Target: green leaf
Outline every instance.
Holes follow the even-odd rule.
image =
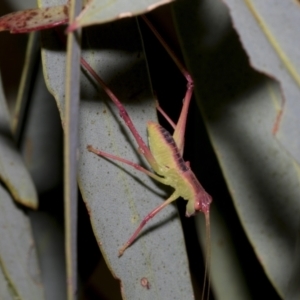
[[[37,258],[36,250],[34,244],[31,233],[30,223],[28,218],[24,212],[19,208],[15,204],[8,193],[0,186],[0,235],[1,239],[0,248],[0,260],[1,268],[4,273],[5,279],[3,285],[6,281],[14,298],[37,300],[44,299],[43,288],[41,281]]]
[[[211,1],[202,5],[197,1],[184,2],[184,8],[178,2],[175,12],[178,27],[184,49],[186,62],[195,80],[196,93],[213,146],[215,150],[241,222],[258,258],[270,280],[282,298],[286,298],[290,290],[295,290],[296,273],[293,267],[297,233],[299,229],[298,215],[300,194],[299,177],[299,166],[274,136],[272,131],[281,100],[280,86],[275,81],[252,70],[248,64],[248,60],[237,38],[229,30],[228,17],[220,18],[226,12],[220,3]],[[299,88],[287,70],[283,70],[287,77],[281,81],[285,93],[294,96],[294,100],[287,99],[280,131],[284,128],[284,117],[294,130],[284,132],[290,137],[290,152],[294,147],[299,152],[299,129]],[[262,59],[260,66],[265,66],[274,53],[258,44],[262,35],[260,27],[256,23],[254,31],[247,22],[248,14],[243,3],[235,1],[235,14],[238,14],[240,23],[235,22],[235,28],[240,31],[244,23],[248,28],[243,40],[251,38],[253,47]],[[281,5],[263,4],[259,2],[258,6],[265,6],[273,16],[273,22],[283,11]],[[298,39],[294,37],[290,44],[296,54]],[[212,28],[215,23],[223,26],[216,26],[216,34],[202,28]],[[270,23],[269,28],[274,32],[278,26]],[[281,22],[282,31],[290,23]],[[296,115],[289,115],[289,105]],[[290,33],[285,36],[283,31],[282,39],[289,39]],[[195,17],[197,15],[205,15],[204,19]],[[299,298],[299,290],[293,297]],[[224,199],[214,199],[216,203]],[[213,287],[217,288],[213,277]],[[280,68],[277,62],[273,67]],[[215,259],[212,255],[212,266]]]
[[[79,136],[80,142],[78,151],[79,161],[79,170],[78,177],[80,189],[88,210],[95,235],[100,248],[113,275],[121,281],[123,297],[127,299],[180,299],[193,297],[185,248],[180,222],[174,207],[170,206],[153,219],[133,245],[126,251],[122,257],[118,259],[118,250],[128,239],[144,216],[164,200],[169,193],[164,193],[162,189],[145,175],[141,174],[129,167],[100,158],[87,151],[86,146],[90,144],[102,150],[135,162],[144,163],[128,130],[114,107],[103,91],[97,92],[97,88],[85,74],[81,79],[81,99]],[[123,102],[140,134],[146,139],[146,121],[156,119],[155,103],[150,89],[143,51],[135,19],[127,19],[117,22],[87,29],[83,41],[83,56]],[[42,53],[47,85],[57,101],[63,124],[65,120],[64,90],[65,54],[54,41],[54,37],[49,34],[44,36]],[[145,288],[140,282],[144,277],[149,281],[150,289]]]
[[[82,27],[90,25],[100,24],[126,17],[131,17],[148,12],[159,6],[172,2],[174,0],[148,0],[132,1],[122,0],[114,1],[91,0],[87,4],[74,23],[69,27],[73,30],[79,27]]]
[[[251,65],[256,69],[278,80],[285,100],[281,100],[281,94],[273,104],[274,108],[279,112],[277,124],[275,124],[274,132],[277,132],[276,136],[284,147],[294,158],[300,164],[300,140],[298,139],[300,128],[299,116],[300,112],[300,60],[298,48],[300,47],[300,33],[298,29],[300,25],[300,14],[299,3],[292,1],[279,1],[275,6],[273,1],[244,1],[226,0],[225,2],[229,7],[232,20],[250,59]]]
[[[36,208],[38,204],[37,195],[34,185],[30,176],[25,166],[22,158],[20,154],[17,150],[12,139],[10,124],[10,118],[3,91],[1,83],[0,84],[0,177],[9,190],[16,201],[27,206],[32,208]]]
[[[2,299],[13,300],[14,298],[14,294],[9,283],[5,277],[5,276],[1,267],[0,268],[0,298]]]
[[[55,6],[43,8],[30,9],[24,10],[19,11],[5,15],[0,18],[0,31],[8,30],[12,33],[21,33],[33,31],[40,30],[57,26],[61,24],[65,24],[68,20],[68,5],[61,5],[59,6]]]

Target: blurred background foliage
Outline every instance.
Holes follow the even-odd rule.
[[[290,25],[282,20],[276,23],[278,11],[285,11],[286,17],[297,28],[297,18],[292,17],[292,11],[299,11],[299,4],[293,7],[285,1],[284,8],[269,4],[263,7],[256,1],[241,5],[233,1],[210,1],[188,0],[166,5],[153,11],[149,17],[178,56],[182,58],[195,79],[196,98],[192,103],[187,126],[185,156],[205,188],[213,197],[211,225],[212,229],[211,274],[212,291],[210,299],[257,299],[264,293],[271,299],[298,299],[297,277],[300,267],[297,253],[299,225],[299,159],[297,155],[299,118],[294,116],[298,112],[299,86],[297,79],[299,60],[289,48],[299,49],[297,33],[277,29]],[[27,102],[16,142],[38,191],[39,209],[34,211],[17,206],[30,220],[37,250],[46,299],[66,299],[65,276],[62,164],[62,131],[60,117],[53,97],[48,93],[43,77],[39,55],[33,55],[30,66],[32,72],[28,79]],[[89,215],[83,201],[79,198],[78,231],[78,266],[80,299],[121,299],[120,284],[112,276],[102,256],[92,229]],[[152,85],[161,105],[173,120],[177,120],[186,84],[184,78],[144,23],[139,22]],[[12,35],[6,32],[1,33],[0,62],[2,84],[11,113],[13,113],[25,57],[28,35]],[[177,204],[182,223],[192,282],[196,299],[200,299],[203,280],[204,268],[201,246],[205,246],[202,214],[190,219],[184,217],[185,202],[180,200]],[[14,1],[1,1],[0,15],[37,6],[34,1]],[[270,38],[271,34],[291,62],[282,60]],[[283,113],[276,136],[272,130],[282,109]],[[296,68],[296,75],[289,73],[289,62]],[[261,19],[271,32],[266,34]],[[170,129],[164,120],[159,120],[165,128]],[[13,287],[8,293],[16,295]],[[32,51],[37,54],[39,45]],[[25,293],[20,299],[28,299]],[[176,269],[172,276],[176,280]]]

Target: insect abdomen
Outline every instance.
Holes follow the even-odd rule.
[[[157,123],[152,122],[148,122],[147,126],[148,132],[149,146],[152,153],[154,157],[160,165],[163,165],[169,168],[179,169],[183,172],[187,171],[188,169],[183,159],[180,154],[177,146],[173,138],[170,133]]]

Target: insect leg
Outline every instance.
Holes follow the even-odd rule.
[[[186,123],[187,115],[190,102],[193,91],[193,87],[194,85],[193,80],[191,76],[185,67],[172,50],[159,33],[145,15],[141,16],[145,22],[163,46],[179,69],[187,81],[187,89],[186,94],[183,101],[183,105],[179,119],[176,125],[174,130],[173,137],[181,155],[183,154],[184,146],[184,138]]]
[[[189,73],[185,67],[178,58],[173,51],[166,42],[160,34],[156,29],[145,15],[142,15],[141,17],[151,30],[168,53],[181,72],[184,76],[188,82],[192,79]]]
[[[138,132],[135,127],[132,121],[125,108],[115,95],[111,90],[100,77],[93,69],[88,63],[86,60],[81,57],[81,64],[91,75],[100,85],[117,107],[119,109],[119,113],[121,117],[124,121],[127,126],[132,133],[139,147],[140,152],[146,159],[151,166],[154,171],[156,172],[159,170],[159,166],[152,154],[150,150],[147,146]]]
[[[116,160],[131,166],[137,170],[142,172],[149,176],[155,180],[160,182],[164,184],[164,178],[160,177],[141,166],[135,163],[125,159],[118,156],[113,155],[103,151],[101,151],[92,147],[93,146],[89,145],[87,147],[88,151],[92,152],[99,156],[105,157],[111,159]]]
[[[171,126],[175,131],[176,125],[167,114],[161,107],[159,104],[158,100],[156,98],[155,105],[156,103],[156,108],[167,121]]]
[[[186,124],[188,111],[193,91],[193,82],[188,82],[187,85],[187,89],[185,97],[183,101],[183,105],[178,122],[177,123],[173,135],[174,140],[179,150],[181,155],[183,155],[184,147],[184,139]]]
[[[150,219],[152,219],[155,215],[172,202],[176,200],[179,196],[175,191],[167,200],[158,206],[154,209],[143,219],[138,227],[133,234],[129,239],[119,250],[119,257],[123,255],[124,251],[133,243],[139,234],[142,229]]]

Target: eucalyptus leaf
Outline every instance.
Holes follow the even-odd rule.
[[[287,295],[291,282],[295,282],[296,274],[293,269],[297,232],[299,228],[300,191],[298,166],[274,136],[272,131],[277,114],[277,109],[281,101],[281,93],[279,85],[274,81],[252,70],[248,63],[248,60],[236,36],[228,31],[214,44],[207,45],[208,37],[203,29],[207,26],[206,19],[196,18],[195,15],[203,15],[204,10],[210,10],[210,23],[218,23],[220,14],[213,8],[221,6],[212,1],[202,2],[191,0],[183,4],[179,2],[174,6],[178,30],[180,34],[186,62],[195,80],[197,98],[204,117],[207,128],[242,224],[261,264],[274,287],[283,298]],[[266,62],[275,55],[257,43],[261,36],[256,23],[256,30],[251,31],[252,42]],[[294,78],[287,76],[288,93],[296,92],[295,97],[286,107],[295,103],[294,113],[298,111],[297,94]],[[291,117],[290,122],[295,124],[289,138],[293,139],[293,146],[298,144],[299,138],[298,131],[299,121]],[[240,15],[239,19],[247,23],[247,16],[241,6],[236,3],[236,13]],[[276,6],[271,4],[267,6],[270,11],[277,15]],[[235,27],[239,30],[242,25],[236,23]],[[297,48],[294,43],[294,53]],[[282,28],[286,25],[281,23]],[[185,22],[189,18],[189,23]]]
[[[131,17],[135,16],[139,14],[146,13],[161,5],[163,5],[171,2],[174,0],[146,0],[134,1],[120,0],[112,2],[107,0],[92,0],[87,2],[86,6],[77,18],[75,22],[71,24],[71,28],[73,29],[90,25],[100,24],[126,17]]]
[[[0,84],[0,178],[7,187],[16,201],[29,207],[36,208],[38,204],[37,195],[33,182],[20,154],[17,150],[13,140],[11,130],[10,117],[6,103],[1,82]]]
[[[5,276],[7,284],[10,286],[13,293],[14,298],[19,298],[23,300],[39,300],[44,299],[44,294],[43,287],[40,276],[40,271],[38,266],[37,255],[32,236],[30,224],[29,220],[25,213],[19,208],[17,206],[4,188],[0,185],[0,235],[1,239],[0,248],[0,259],[1,267]]]
[[[300,25],[300,14],[299,3],[295,1],[276,1],[276,6],[272,0],[264,1],[247,1],[225,0],[224,2],[228,5],[233,23],[249,56],[252,66],[258,70],[263,72],[278,80],[283,94],[284,100],[278,94],[280,101],[273,101],[273,109],[277,110],[278,114],[283,114],[276,122],[274,117],[274,132],[277,132],[276,136],[286,149],[294,158],[300,164],[300,142],[299,138],[300,124],[299,118],[300,110],[300,55],[298,50],[300,46],[300,33],[298,29]]]
[[[14,294],[8,281],[5,277],[5,276],[1,267],[0,268],[0,299],[7,300],[13,300],[14,298]]]
[[[86,150],[88,144],[129,160],[144,164],[137,150],[137,146],[115,108],[102,90],[97,93],[97,86],[91,83],[91,79],[85,74],[81,80],[81,97],[79,139],[79,170],[78,177],[80,189],[91,219],[92,226],[99,246],[113,275],[121,281],[121,289],[124,299],[175,299],[192,298],[193,294],[181,226],[175,209],[172,205],[163,210],[150,224],[131,247],[126,251],[122,257],[118,259],[118,250],[128,239],[144,216],[168,197],[153,181],[129,167],[98,157]],[[135,19],[127,19],[121,21],[85,30],[83,40],[83,56],[101,76],[123,102],[140,134],[146,139],[146,121],[156,119],[155,104],[150,90],[143,52]],[[64,88],[64,76],[65,54],[54,41],[55,36],[44,34],[42,55],[47,86],[56,99],[60,111],[63,125],[65,121]],[[149,290],[141,283],[141,279],[149,281]]]
[[[0,31],[8,30],[12,33],[22,33],[27,32],[49,28],[56,26],[60,24],[65,24],[68,20],[68,7],[65,5],[51,7],[30,9],[21,11],[14,12],[6,15],[0,18]]]

